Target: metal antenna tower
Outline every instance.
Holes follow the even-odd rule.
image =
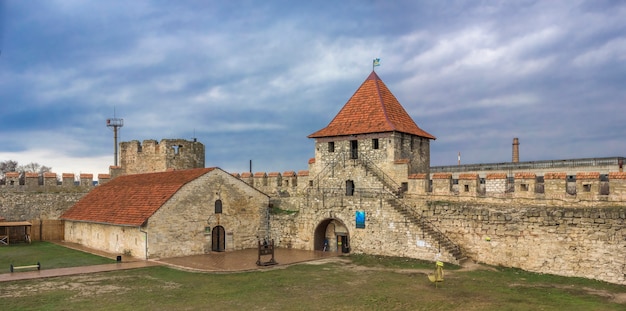
[[[114,166],[118,166],[118,142],[117,144],[118,136],[118,128],[124,127],[123,126],[123,119],[119,118],[116,118],[115,113],[115,107],[114,109],[114,117],[112,118],[108,118],[106,122],[107,126],[108,127],[113,129],[114,133]]]

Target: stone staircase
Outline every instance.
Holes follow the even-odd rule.
[[[379,180],[388,193],[386,200],[388,204],[405,217],[409,221],[415,224],[426,234],[438,243],[439,252],[443,249],[459,261],[466,259],[460,246],[455,243],[442,232],[430,221],[415,211],[416,210],[402,201],[403,189],[396,182],[373,163],[365,159],[361,158],[359,162],[366,170],[366,171]]]
[[[415,224],[427,235],[437,242],[439,253],[443,249],[460,262],[466,258],[461,249],[460,246],[455,243],[442,232],[431,222],[422,216],[417,214],[412,207],[409,206],[396,197],[391,196],[385,200],[392,207],[401,214],[409,221]]]

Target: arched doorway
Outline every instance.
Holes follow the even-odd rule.
[[[349,233],[347,228],[341,220],[333,218],[322,220],[322,222],[316,227],[314,234],[314,250],[345,253],[350,253],[350,248]]]
[[[212,231],[212,251],[223,252],[225,249],[225,232],[224,227],[220,226],[215,226]]]

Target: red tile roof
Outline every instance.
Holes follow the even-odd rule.
[[[141,226],[165,203],[181,188],[189,182],[215,169],[216,168],[200,168],[195,169],[143,174],[126,175],[118,177],[105,184],[96,187],[62,215],[61,219],[77,221],[104,223],[131,226]]]
[[[324,128],[308,136],[310,138],[330,137],[372,133],[392,132],[395,131],[414,135],[431,139],[435,139],[434,136],[420,129],[380,78],[377,74],[373,71],[330,123]]]
[[[578,172],[576,175],[576,179],[585,180],[599,180],[600,176],[599,172]]]

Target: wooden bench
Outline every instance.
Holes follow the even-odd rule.
[[[10,272],[13,273],[15,269],[16,270],[27,269],[37,268],[37,270],[40,270],[41,267],[40,262],[36,262],[38,263],[34,265],[18,266],[14,266],[12,263],[10,266]]]

